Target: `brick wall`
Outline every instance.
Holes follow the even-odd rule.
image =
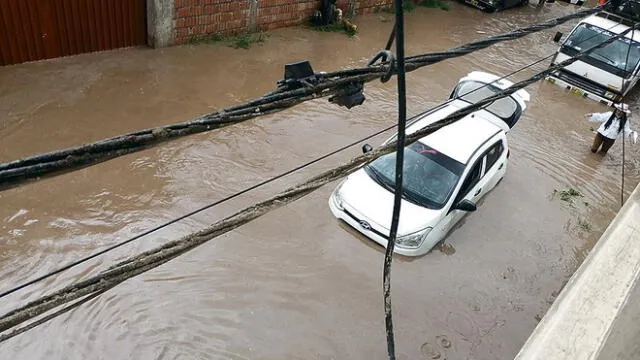
[[[174,25],[173,44],[180,44],[195,39],[210,36],[215,34],[230,35],[252,31],[260,31],[300,24],[308,20],[321,5],[321,0],[174,0]],[[390,6],[394,0],[355,0],[354,3],[357,14],[364,14],[373,12],[376,8]],[[342,9],[344,14],[348,13],[349,0],[337,0],[337,6]]]

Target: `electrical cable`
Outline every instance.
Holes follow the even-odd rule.
[[[625,143],[626,141],[624,131],[623,129],[622,149],[622,153],[621,174],[621,185],[620,200],[621,202],[620,206],[622,207],[624,204],[624,194],[625,166]],[[622,103],[624,100],[624,96],[620,98]],[[627,119],[628,122],[631,119]]]
[[[217,129],[268,114],[272,114],[313,99],[344,94],[351,84],[361,84],[392,75],[397,70],[392,67],[394,61],[363,68],[350,69],[329,73],[315,73],[317,83],[301,83],[299,88],[281,88],[260,98],[182,123],[142,130],[109,138],[79,146],[28,157],[0,164],[0,191],[48,176],[56,175],[106,161],[110,159],[146,149],[164,142],[185,136]],[[481,50],[500,42],[514,40],[602,10],[605,4],[568,15],[462,45],[443,52],[422,54],[405,58],[405,71],[409,72],[448,59],[463,56],[475,51]]]
[[[14,330],[10,333],[2,335],[0,335],[0,343],[16,336],[27,331],[67,312],[105,293],[105,292],[111,288],[105,288],[105,289],[95,292],[78,301],[40,319],[20,328]]]
[[[255,189],[268,184],[325,159],[360,143],[360,142],[368,140],[393,128],[393,126],[379,131],[364,138],[343,146],[310,161],[246,188],[242,190],[224,198],[200,207],[187,213],[149,229],[130,238],[67,264],[50,272],[7,290],[0,293],[0,298],[5,297],[15,292],[60,273],[125,245],[180,221],[196,214],[233,199]]]
[[[404,19],[403,0],[395,0],[395,22],[392,34],[395,34],[396,48],[397,85],[398,105],[398,126],[396,146],[396,155],[394,197],[389,237],[386,248],[383,266],[383,299],[385,319],[385,328],[387,343],[387,352],[390,360],[395,360],[395,345],[392,312],[391,287],[391,265],[397,234],[403,189],[404,144],[405,140],[406,117],[407,113],[406,108],[406,85],[405,70],[404,37]]]
[[[119,243],[113,245],[94,253],[65,265],[50,272],[7,290],[0,293],[0,299],[36,283],[86,262],[141,238],[196,214],[233,199],[250,191],[279,179],[309,166],[358,144],[362,142],[370,139],[392,129],[396,125],[393,125],[361,139],[341,147],[306,163],[284,172],[274,177],[253,185],[236,193],[206,205],[156,226]],[[556,52],[522,67],[481,86],[458,96],[456,99],[461,98],[480,90],[493,84],[530,68],[554,56]],[[418,117],[422,114],[427,113],[435,109],[435,106],[413,117]],[[578,43],[586,42],[598,35],[594,35]],[[395,24],[392,32],[395,36]]]
[[[161,265],[190,250],[255,219],[273,210],[299,199],[323,186],[355,171],[365,164],[385,154],[392,153],[396,146],[394,141],[355,158],[346,163],[317,175],[266,200],[244,209],[201,230],[132,257],[113,266],[97,275],[65,287],[51,294],[42,297],[7,313],[0,317],[0,332],[8,330],[61,305],[114,286],[128,279]],[[634,26],[572,57],[492,95],[457,111],[417,131],[406,136],[405,145],[409,144],[480,109],[488,104],[510,95],[540,80],[559,69],[567,66],[599,48],[607,45],[630,31],[635,30]]]
[[[624,206],[624,201],[625,163],[625,149],[626,135],[623,127],[622,152],[621,175],[621,185],[620,200],[621,202],[620,207]],[[623,91],[620,101],[621,104],[625,104],[624,100],[626,95],[628,92],[625,88],[625,79],[627,71],[629,58],[631,47],[633,42],[634,32],[631,32],[631,37],[627,51],[625,63],[625,67],[621,81],[621,91]],[[630,118],[627,118],[625,126],[627,126],[630,121]]]
[[[149,229],[130,238],[67,264],[50,272],[33,279],[0,293],[0,298],[3,298],[15,292],[77,266],[148,235],[180,221],[196,214],[233,199],[248,192],[282,178],[354,146],[362,142],[370,139],[394,128],[397,125],[392,125],[365,137],[350,143],[323,155],[313,160],[286,171],[249,187],[224,198],[200,207],[187,213]],[[502,80],[538,64],[550,58],[554,55],[552,54],[544,58],[538,60],[482,86],[473,89],[457,97],[463,97],[480,90],[494,83]],[[431,108],[422,113],[428,113],[435,108]]]

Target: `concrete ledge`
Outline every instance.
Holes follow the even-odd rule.
[[[577,360],[598,359],[604,345],[613,331],[614,324],[624,307],[628,307],[630,301],[635,306],[640,305],[640,299],[635,299],[629,296],[638,280],[640,268],[640,187],[638,185],[591,252],[566,285],[516,357],[515,360]],[[640,354],[635,354],[629,359],[640,359]]]

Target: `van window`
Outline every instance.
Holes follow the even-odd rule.
[[[594,50],[581,60],[620,76],[628,76],[628,73],[633,71],[640,60],[640,43],[631,40],[626,38],[618,38],[609,44]],[[564,43],[562,47],[563,52],[571,56],[575,55],[579,52],[590,48],[615,36],[615,34],[599,27],[590,24],[582,23],[573,31]]]
[[[504,151],[504,145],[502,140],[500,140],[489,149],[486,153],[486,168],[487,170],[491,168],[496,162],[500,157]]]

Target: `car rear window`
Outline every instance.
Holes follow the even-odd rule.
[[[499,88],[475,81],[469,80],[471,81],[465,81],[459,84],[454,93],[454,97],[458,98],[473,104],[492,96],[499,92]],[[520,105],[511,97],[509,96],[495,101],[484,108],[486,110],[505,121],[511,128],[514,119],[519,117],[521,110]]]

